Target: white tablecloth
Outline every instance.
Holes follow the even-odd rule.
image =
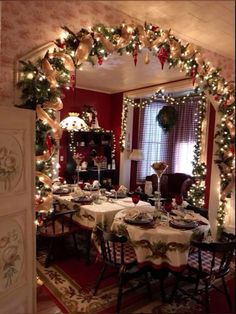
[[[94,228],[98,224],[104,225],[108,231],[112,223],[115,215],[121,210],[125,208],[135,208],[131,198],[128,197],[123,199],[113,199],[108,202],[106,201],[101,201],[101,204],[81,205],[72,201],[72,195],[61,196],[55,195],[54,198],[59,201],[59,203],[63,205],[69,209],[78,209],[77,215],[73,218],[83,226],[87,228]],[[136,205],[141,208],[143,207],[150,206],[148,202],[138,201],[140,202]]]
[[[129,239],[135,250],[138,262],[140,266],[148,265],[149,264],[158,269],[166,267],[174,271],[181,271],[186,266],[189,252],[189,245],[191,237],[195,234],[199,232],[207,234],[210,227],[207,220],[198,214],[192,214],[193,220],[201,221],[206,224],[190,230],[183,230],[174,228],[170,226],[165,222],[159,221],[155,223],[152,227],[148,228],[144,226],[138,226],[125,223],[124,218],[131,209],[125,209],[117,213],[114,218],[111,230],[125,234]],[[154,208],[150,206],[143,209],[152,213]]]

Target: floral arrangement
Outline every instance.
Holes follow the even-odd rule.
[[[101,168],[102,163],[106,160],[105,157],[106,156],[100,155],[99,155],[95,157],[94,156],[93,160],[95,164],[98,168]]]
[[[164,162],[156,162],[151,165],[151,166],[157,174],[159,176],[161,176],[166,169],[167,169],[168,165]]]
[[[75,153],[73,156],[73,158],[78,166],[79,166],[84,159],[86,157],[81,153]]]

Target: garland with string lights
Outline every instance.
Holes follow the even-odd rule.
[[[51,184],[52,186],[50,161],[53,157],[62,132],[55,118],[55,112],[62,108],[60,87],[70,86],[70,77],[69,73],[80,67],[85,61],[101,65],[108,55],[114,52],[132,54],[135,66],[138,61],[138,55],[143,48],[149,49],[158,60],[163,68],[167,61],[169,68],[177,66],[185,72],[187,76],[192,78],[193,84],[196,84],[199,91],[204,90],[205,94],[217,103],[221,117],[221,122],[217,127],[217,131],[215,135],[218,148],[216,154],[216,162],[220,171],[220,205],[218,211],[218,227],[223,227],[226,210],[227,199],[230,195],[234,184],[234,150],[235,126],[234,115],[235,111],[234,102],[234,82],[228,82],[219,74],[220,70],[215,68],[208,62],[203,59],[198,49],[192,44],[184,44],[179,40],[168,30],[163,30],[159,27],[151,24],[137,25],[124,23],[115,27],[107,27],[101,24],[88,29],[81,29],[77,34],[66,27],[62,27],[67,34],[64,39],[56,39],[55,43],[56,47],[52,53],[48,53],[36,63],[26,62],[22,64],[21,77],[18,85],[22,90],[23,103],[19,107],[36,110],[37,118],[36,126],[38,130],[36,137],[40,136],[41,140],[37,142],[39,148],[38,153],[43,151],[42,155],[36,155],[36,159],[40,164],[40,170],[36,172],[36,185],[37,189],[35,207],[37,211],[43,210],[48,211],[51,207],[52,199]],[[125,121],[122,116],[122,124]]]
[[[195,92],[188,93],[187,95],[174,97],[169,95],[165,95],[164,90],[165,89],[160,89],[152,95],[151,96],[146,98],[140,99],[140,102],[135,102],[134,98],[124,97],[122,110],[121,129],[120,141],[119,142],[121,151],[124,151],[125,147],[125,139],[127,130],[127,126],[128,108],[129,106],[142,109],[154,102],[159,100],[163,100],[166,104],[175,105],[179,105],[180,103],[184,104],[191,97],[200,96],[201,94],[202,93],[198,94]]]
[[[206,100],[205,96],[201,96],[203,97],[198,101],[198,106],[197,121],[197,125],[195,131],[196,139],[196,143],[194,147],[194,155],[192,164],[193,168],[192,174],[195,182],[192,185],[188,193],[188,201],[195,206],[199,207],[203,207],[204,203],[205,184],[205,180],[207,169],[206,164],[201,161],[202,146],[203,126],[203,122],[205,118],[206,106]]]

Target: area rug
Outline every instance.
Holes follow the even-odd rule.
[[[50,267],[45,268],[43,264],[45,257],[43,253],[38,257],[37,266],[37,272],[45,287],[55,302],[60,308],[63,313],[87,313],[106,314],[115,313],[115,309],[117,297],[117,283],[114,277],[103,282],[96,296],[93,296],[93,289],[98,275],[103,265],[99,262],[88,264],[81,258],[71,257],[67,259],[56,261]],[[189,298],[178,294],[174,302],[170,304],[167,303],[163,304],[161,300],[159,285],[159,280],[151,281],[152,289],[152,301],[147,294],[145,286],[124,295],[122,301],[122,309],[121,313],[127,313],[146,314],[150,313],[157,314],[199,314],[204,312],[201,306]],[[230,313],[224,296],[215,290],[211,292],[211,313]],[[233,303],[234,302],[235,280],[234,266],[232,266],[232,270],[227,279]],[[171,277],[166,279],[165,287],[168,294],[175,278]],[[138,282],[132,281],[125,289],[130,288],[130,285],[135,286]]]

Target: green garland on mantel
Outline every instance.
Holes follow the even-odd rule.
[[[223,228],[226,211],[227,198],[232,191],[234,182],[234,163],[235,121],[234,117],[235,109],[235,100],[234,96],[235,90],[234,82],[227,82],[220,74],[220,69],[214,67],[202,58],[200,51],[191,43],[184,44],[169,31],[149,23],[138,25],[123,23],[117,26],[107,27],[102,24],[96,25],[89,29],[82,29],[76,33],[65,27],[66,34],[63,39],[55,39],[56,47],[52,53],[48,53],[35,63],[25,62],[21,70],[20,80],[18,85],[22,91],[22,102],[21,107],[32,109],[36,109],[37,117],[37,128],[42,130],[41,134],[37,133],[36,137],[44,138],[43,145],[45,149],[42,154],[36,156],[36,163],[40,170],[36,172],[36,181],[41,183],[36,185],[35,206],[36,211],[42,210],[47,211],[51,209],[52,199],[52,192],[51,188],[52,180],[51,160],[55,154],[58,141],[61,135],[56,119],[55,113],[62,108],[61,93],[61,88],[69,85],[70,78],[69,72],[73,71],[87,61],[101,65],[108,55],[114,52],[131,54],[136,65],[139,53],[145,48],[149,49],[161,64],[162,69],[167,62],[170,68],[178,66],[187,76],[191,78],[198,89],[202,90],[218,104],[218,110],[222,120],[217,127],[217,131],[215,135],[217,147],[216,156],[216,162],[220,171],[220,189],[219,194],[220,202],[217,219],[219,227]]]

